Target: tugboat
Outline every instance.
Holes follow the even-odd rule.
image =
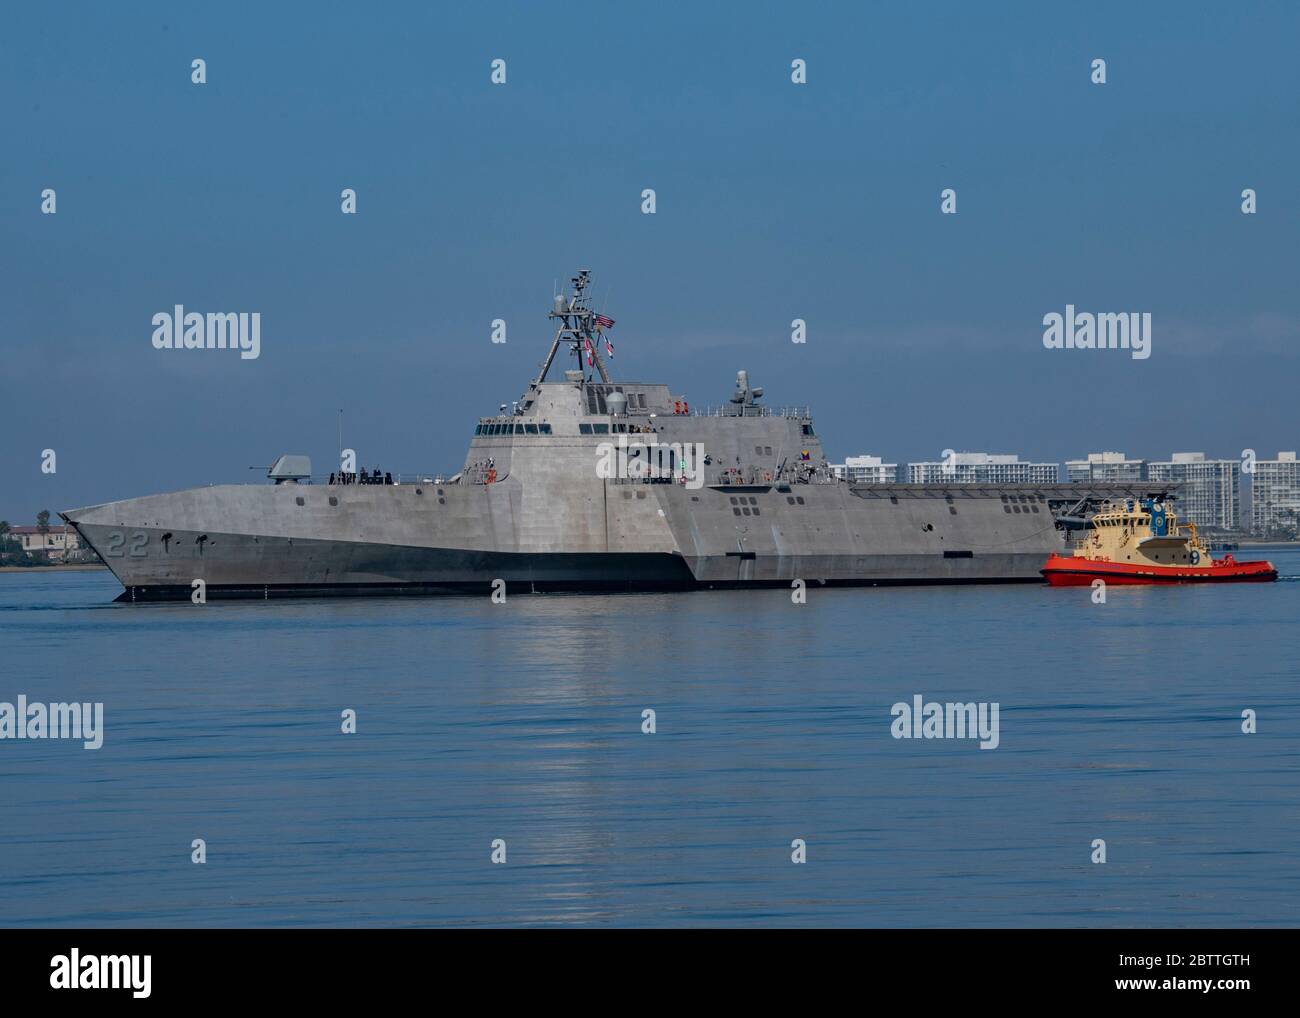
[[[1051,554],[1041,572],[1051,586],[1087,586],[1097,579],[1116,584],[1156,584],[1245,581],[1265,582],[1276,580],[1278,571],[1267,561],[1239,562],[1230,554],[1216,560],[1198,535],[1195,523],[1179,523],[1171,504],[1152,499],[1132,499],[1105,502],[1091,518],[1084,537],[1072,556]]]

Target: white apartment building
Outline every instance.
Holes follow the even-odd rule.
[[[908,463],[909,481],[913,483],[960,483],[1013,484],[1017,483],[1052,484],[1059,482],[1060,468],[1058,463],[1037,463],[1021,461],[1016,454],[992,454],[981,452],[956,452],[948,461]]]
[[[830,468],[836,477],[858,484],[879,484],[894,483],[898,476],[898,465],[883,462],[881,457],[866,455],[846,457],[843,464],[831,464]]]
[[[1275,460],[1255,460],[1255,471],[1251,476],[1251,530],[1257,534],[1267,535],[1276,531],[1294,529],[1300,520],[1300,465],[1295,451],[1278,452]]]
[[[1086,459],[1066,461],[1067,479],[1071,482],[1087,482],[1091,481],[1112,482],[1137,482],[1145,479],[1145,461],[1140,459],[1129,460],[1122,452],[1107,452],[1088,453]]]
[[[1173,453],[1170,461],[1152,461],[1147,464],[1147,477],[1153,481],[1173,481],[1183,485],[1175,503],[1180,519],[1196,523],[1198,527],[1234,531],[1238,528],[1239,517],[1238,506],[1240,490],[1240,462],[1235,459],[1208,459],[1203,452]]]

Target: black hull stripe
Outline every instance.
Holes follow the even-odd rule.
[[[421,596],[486,596],[493,591],[488,580],[456,583],[395,583],[208,585],[206,591],[207,600],[257,600],[288,598]],[[690,582],[620,581],[517,581],[507,583],[506,595],[556,593],[647,593],[750,589],[792,589],[790,580],[763,580]],[[1041,584],[1043,579],[1036,577],[1013,578],[859,579],[807,580],[809,588],[923,586],[961,586],[1003,584]],[[190,601],[193,593],[191,586],[169,585],[130,586],[117,595],[116,602],[136,603]]]

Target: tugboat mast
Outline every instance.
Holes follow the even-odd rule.
[[[590,269],[580,269],[577,275],[572,277],[573,295],[567,298],[562,294],[556,295],[553,310],[548,313],[548,317],[559,322],[552,344],[533,387],[539,386],[545,379],[563,340],[569,343],[571,352],[577,357],[579,368],[583,370],[585,380],[589,380],[589,375],[583,366],[584,351],[590,357],[603,383],[609,383],[610,379],[599,353],[588,289],[590,284]]]

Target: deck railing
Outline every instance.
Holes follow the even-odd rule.
[[[755,404],[724,404],[719,406],[706,406],[702,408],[695,408],[690,411],[690,416],[719,417],[766,417],[775,416],[800,419],[811,419],[811,408],[807,406],[773,407]]]

